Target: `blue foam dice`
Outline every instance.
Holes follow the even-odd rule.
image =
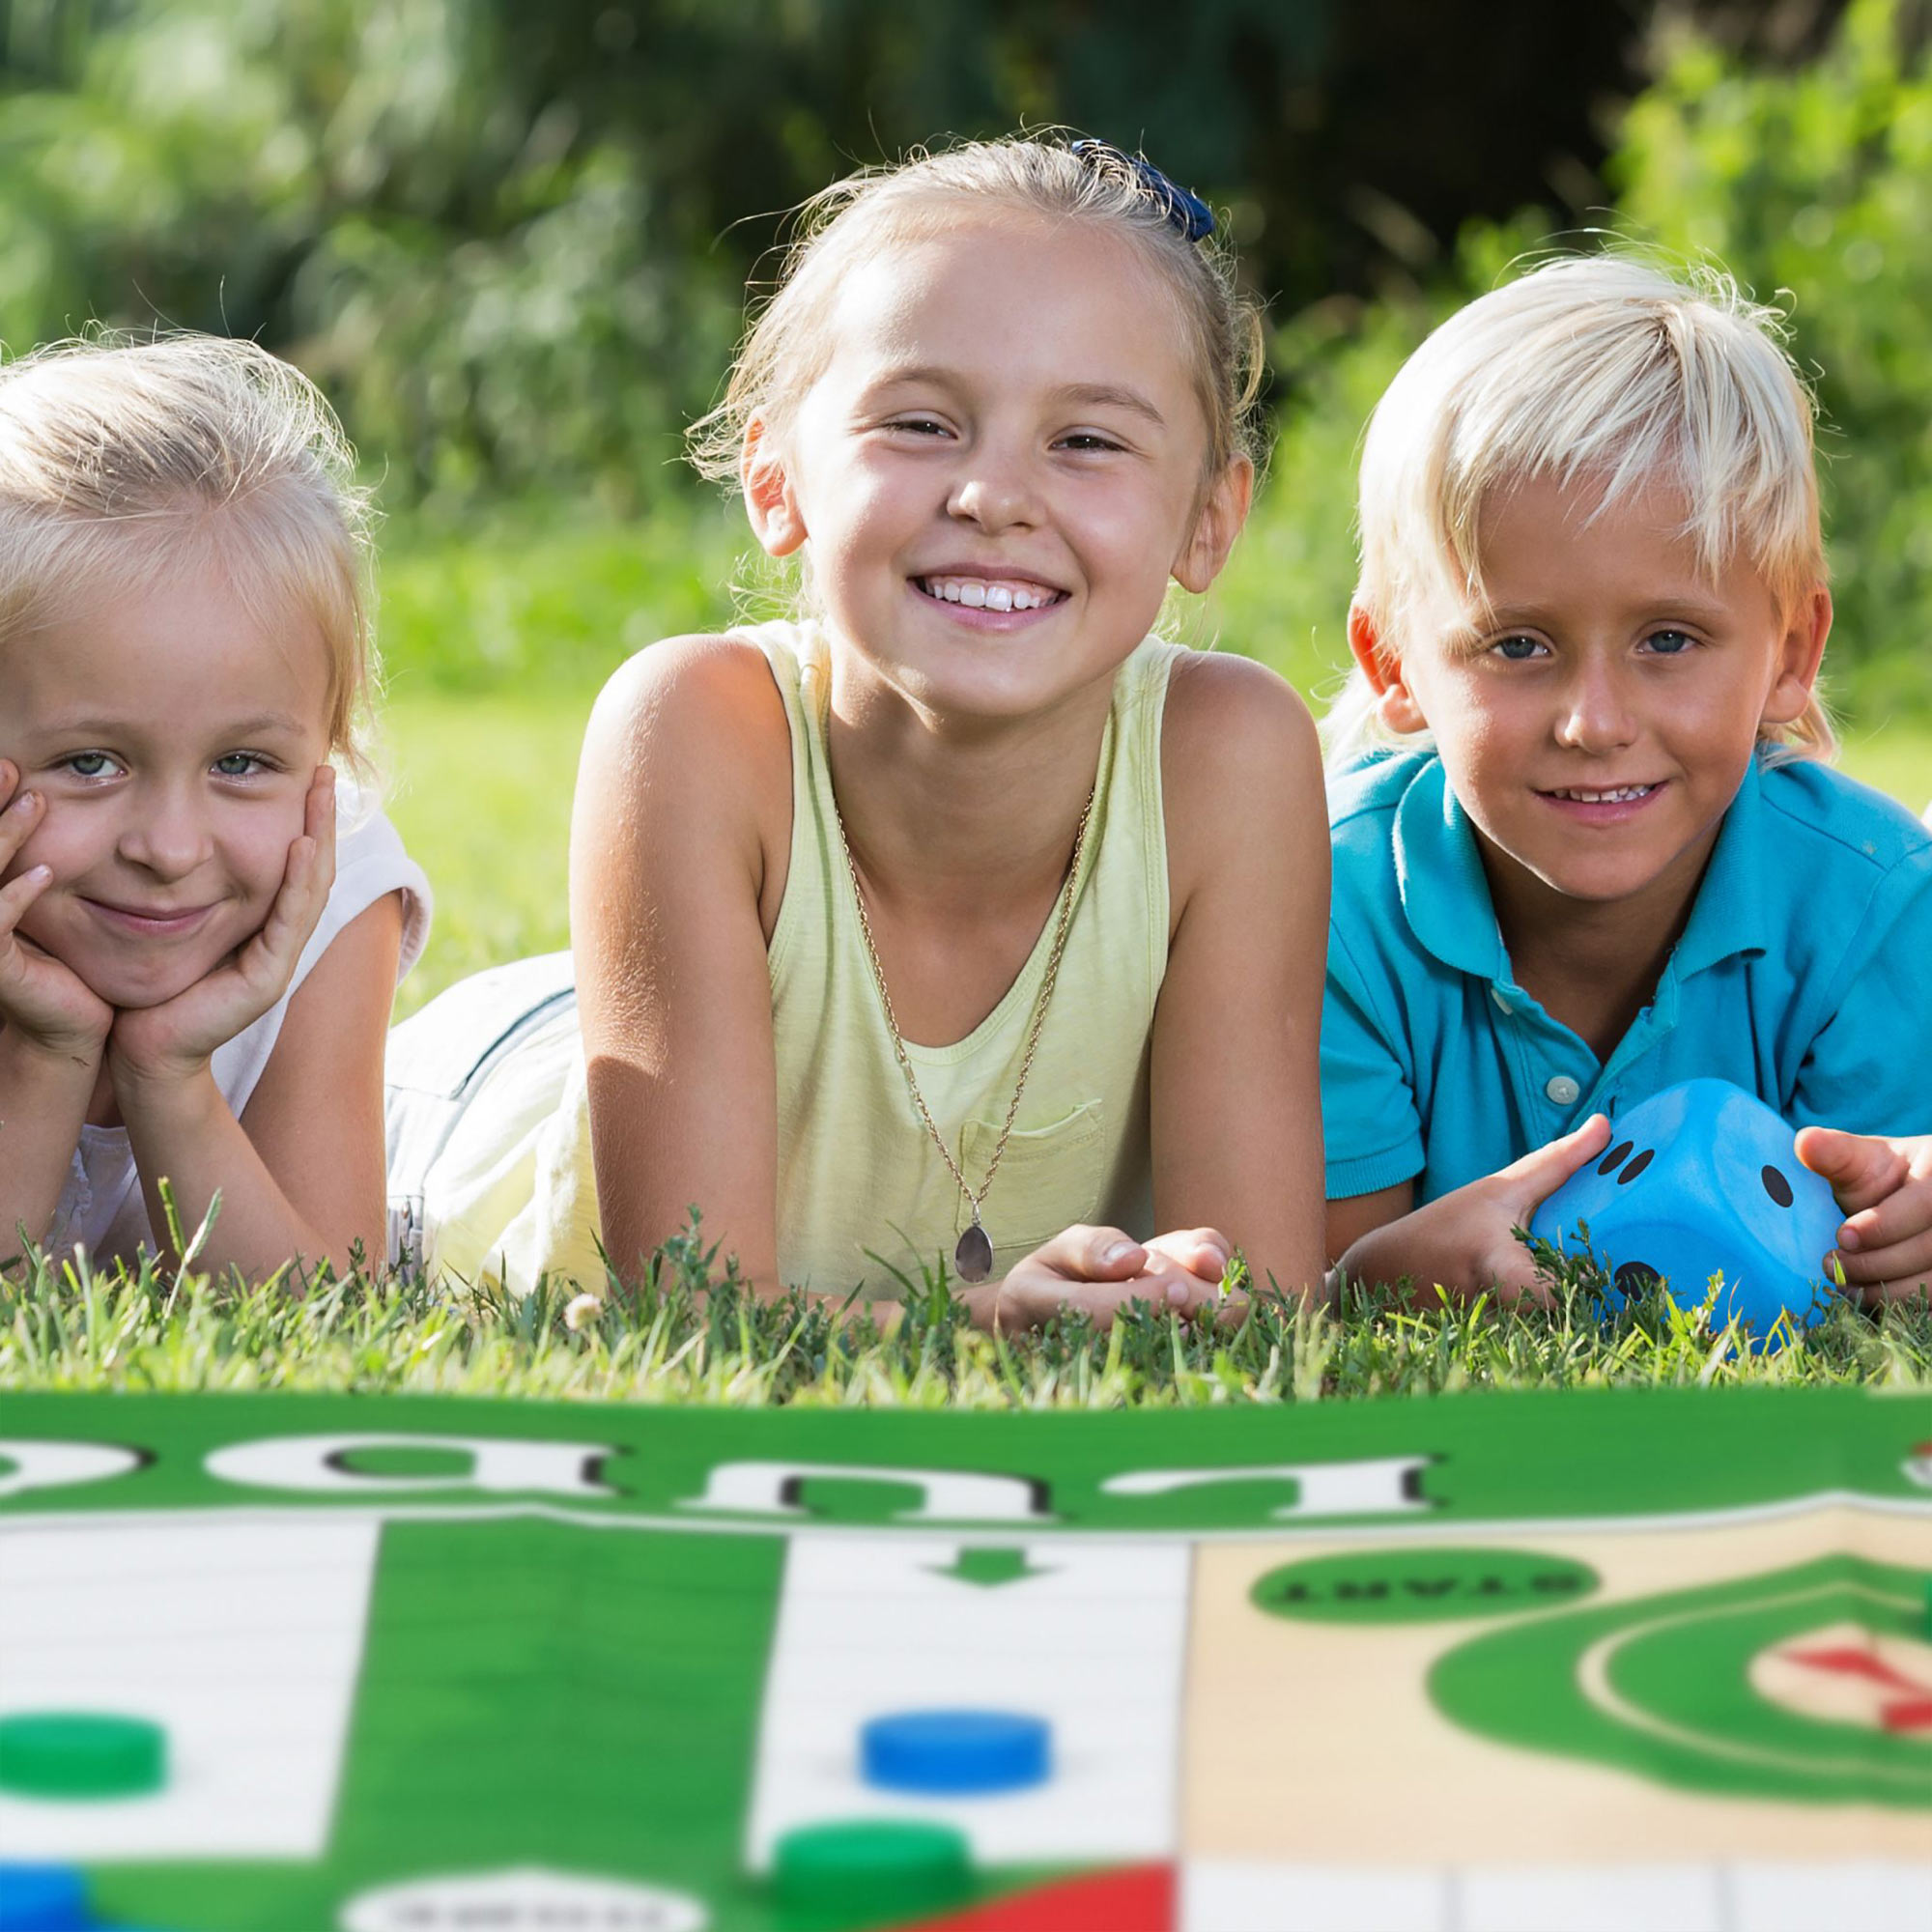
[[[1761,1336],[1784,1311],[1801,1326],[1823,1309],[1827,1260],[1844,1217],[1827,1183],[1796,1159],[1793,1130],[1773,1109],[1727,1081],[1700,1078],[1663,1090],[1618,1118],[1608,1149],[1548,1198],[1532,1219],[1530,1232],[1572,1254],[1582,1250],[1577,1225],[1587,1224],[1589,1245],[1612,1268],[1616,1303],[1661,1276],[1681,1306],[1702,1301],[1713,1274],[1721,1270],[1725,1286],[1712,1316],[1716,1326],[1737,1318]]]

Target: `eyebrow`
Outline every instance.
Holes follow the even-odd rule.
[[[1642,598],[1641,608],[1653,621],[1666,621],[1672,613],[1705,623],[1714,623],[1726,613],[1722,601],[1678,587],[1665,587],[1662,592]],[[1484,614],[1489,620],[1467,626],[1472,636],[1515,624],[1541,624],[1548,621],[1548,612],[1542,605],[1527,603],[1519,605],[1490,606]]]
[[[1165,426],[1165,418],[1154,404],[1136,390],[1124,386],[1108,384],[1073,384],[1055,391],[1056,399],[1091,407],[1109,407],[1122,409],[1139,414],[1157,426]]]
[[[1118,408],[1139,415],[1158,427],[1166,427],[1166,418],[1151,401],[1136,389],[1119,384],[1070,384],[1053,390],[1051,399],[1057,404],[1094,408]],[[877,390],[926,384],[949,388],[958,384],[957,373],[936,366],[923,365],[893,369],[878,377],[868,389]]]
[[[137,736],[146,728],[140,721],[101,714],[79,713],[38,723],[35,728],[40,735],[49,737],[91,737],[113,738],[131,733]],[[302,728],[299,723],[287,713],[266,712],[225,723],[211,736],[238,740],[275,734],[299,735]]]

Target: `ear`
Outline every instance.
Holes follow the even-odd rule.
[[[805,543],[808,533],[792,482],[780,451],[763,419],[754,417],[748,425],[740,462],[741,488],[752,530],[763,549],[773,557],[782,557],[795,552]]]
[[[1204,593],[1218,577],[1248,516],[1253,495],[1255,476],[1253,461],[1242,454],[1230,460],[1210,488],[1181,553],[1172,567],[1172,576],[1185,590]]]
[[[1797,606],[1787,620],[1779,644],[1776,677],[1759,719],[1762,725],[1784,725],[1796,722],[1804,713],[1811,697],[1834,613],[1830,590],[1821,584]]]
[[[1374,619],[1359,602],[1351,604],[1347,624],[1350,652],[1378,696],[1378,715],[1388,729],[1404,735],[1428,729],[1428,723],[1404,678],[1402,660],[1393,652],[1385,652]]]

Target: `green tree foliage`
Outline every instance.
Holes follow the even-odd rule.
[[[102,321],[255,333],[324,380],[396,507],[426,498],[467,518],[480,499],[599,495],[616,512],[658,502],[679,469],[679,429],[717,393],[748,278],[769,277],[783,209],[844,170],[927,136],[1065,120],[1148,150],[1226,206],[1248,270],[1273,306],[1283,428],[1272,491],[1217,618],[1229,639],[1292,667],[1336,656],[1352,569],[1348,506],[1359,425],[1389,374],[1430,325],[1563,225],[1612,227],[1694,260],[1715,256],[1763,297],[1788,300],[1796,352],[1818,370],[1840,616],[1834,688],[1864,710],[1904,695],[1932,707],[1932,666],[1918,643],[1932,610],[1932,86],[1925,0],[1796,0],[1772,12],[1799,35],[1720,44],[1680,26],[1653,40],[1654,72],[1606,161],[1587,128],[1592,95],[1629,90],[1631,38],[1653,0],[1488,0],[1480,35],[1461,9],[1388,0],[1201,0],[1181,32],[1166,4],[1075,0],[0,0],[0,338],[13,350]],[[1711,0],[1672,0],[1667,18],[1752,16]]]
[[[1589,181],[1591,91],[1620,83],[1635,1],[1488,0],[1498,53],[1412,0],[1202,0],[1181,24],[1164,0],[0,0],[0,333],[14,347],[97,320],[230,328],[295,355],[327,383],[359,440],[387,469],[391,500],[597,482],[620,502],[652,496],[677,455],[675,429],[712,400],[732,341],[747,273],[769,273],[782,211],[838,175],[934,136],[1065,121],[1151,152],[1227,205],[1258,287],[1292,307],[1435,245],[1429,229],[1538,193],[1552,156]],[[1468,109],[1482,87],[1511,104],[1508,119]]]
[[[1829,658],[1828,695],[1846,711],[1876,724],[1890,710],[1932,710],[1932,14],[1899,0],[1856,0],[1818,57],[1795,72],[1756,69],[1682,30],[1660,42],[1657,80],[1630,108],[1606,170],[1618,200],[1599,230],[1566,241],[1593,246],[1608,234],[1686,264],[1719,263],[1759,298],[1787,311],[1790,346],[1820,398],[1825,515],[1839,614]],[[1346,663],[1341,625],[1354,573],[1342,493],[1368,410],[1405,356],[1450,309],[1540,259],[1548,240],[1546,216],[1533,209],[1511,222],[1465,225],[1447,274],[1417,296],[1313,306],[1277,333],[1274,360],[1289,384],[1268,497],[1228,600],[1233,620],[1265,622],[1263,598],[1313,624],[1320,657]]]
[[[1692,38],[1675,42],[1655,87],[1632,107],[1611,173],[1630,230],[1688,258],[1719,260],[1764,298],[1789,308],[1792,347],[1814,377],[1823,414],[1824,492],[1837,599],[1834,689],[1844,700],[1868,711],[1888,690],[1932,702],[1932,43],[1925,13],[1889,0],[1857,0],[1825,56],[1803,71],[1773,77],[1747,71]]]

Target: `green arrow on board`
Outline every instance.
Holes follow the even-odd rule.
[[[994,1587],[1052,1573],[1032,1566],[1025,1549],[1014,1548],[987,1548],[972,1547],[961,1549],[952,1564],[942,1569],[935,1566],[935,1573],[980,1587]]]

